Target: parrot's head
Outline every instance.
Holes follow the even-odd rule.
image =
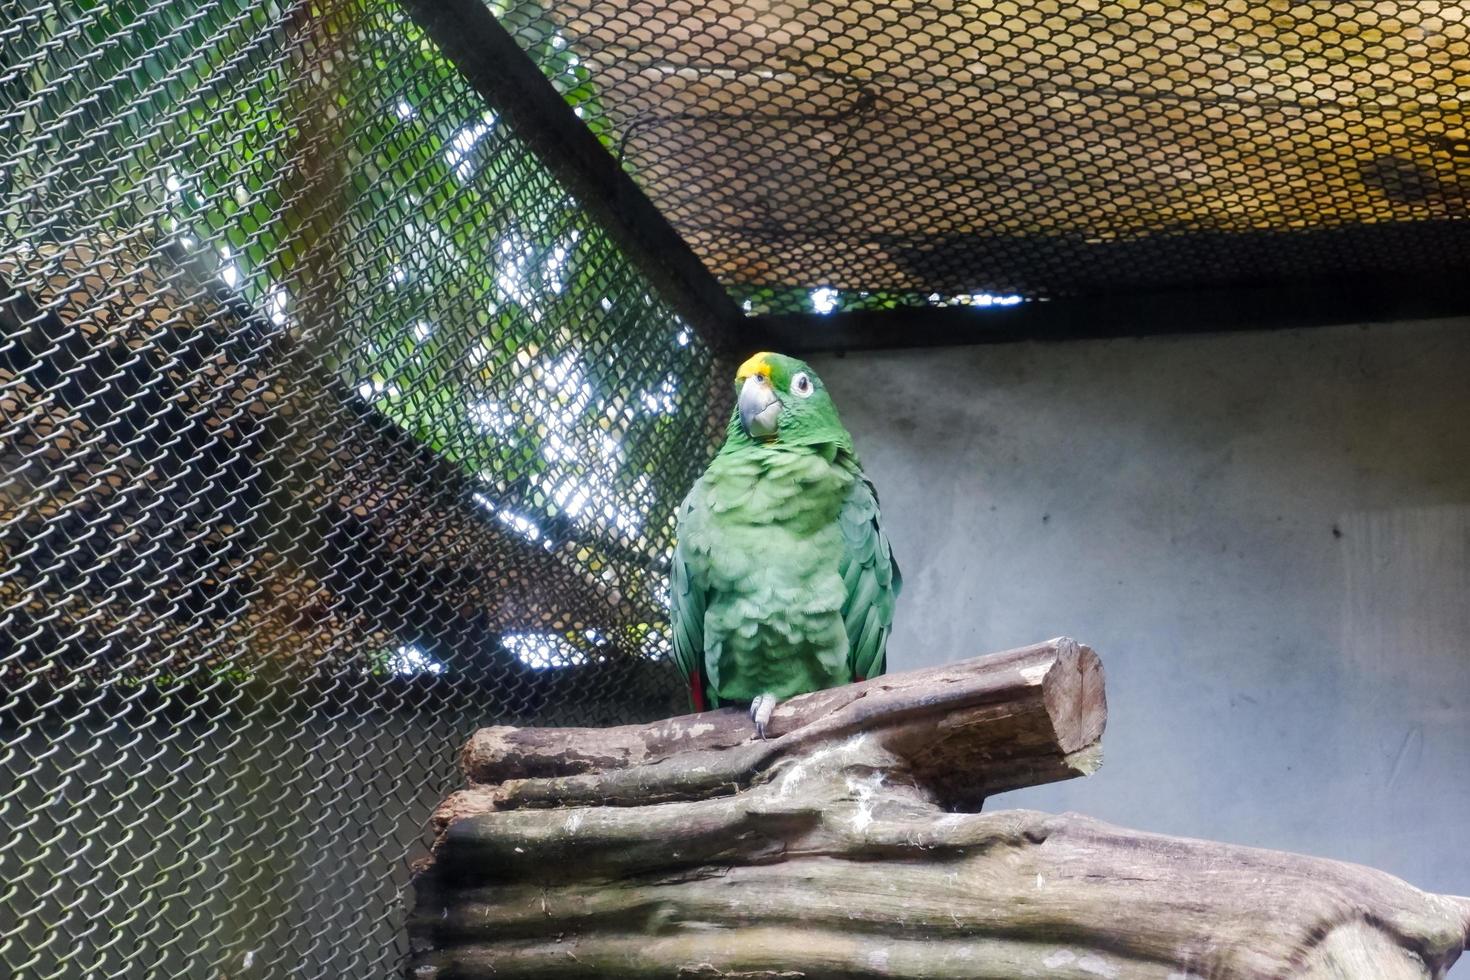
[[[772,352],[761,352],[752,356],[737,368],[735,380],[737,401],[730,428],[730,441],[766,443],[797,446],[828,444],[851,449],[851,438],[842,425],[826,387],[808,365],[798,359]]]

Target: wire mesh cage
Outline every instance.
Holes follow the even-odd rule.
[[[399,960],[400,891],[429,810],[455,780],[454,753],[470,728],[488,722],[599,724],[668,714],[678,697],[666,656],[664,584],[674,508],[723,426],[726,366],[660,299],[567,191],[392,2],[329,0],[308,4],[60,0],[0,5],[0,703],[0,972],[9,977],[371,977],[391,974]]]
[[[1301,281],[1383,279],[1390,285],[1459,272],[1470,249],[1465,210],[1470,168],[1463,90],[1470,75],[1470,26],[1465,5],[1431,0],[1264,2],[1225,0],[937,0],[896,2],[637,0],[487,1],[525,51],[558,51],[539,63],[563,85],[597,93],[583,114],[707,266],[753,314],[924,306],[1004,307],[1031,300]]]
[[[0,972],[16,978],[382,976],[399,964],[399,896],[428,811],[454,780],[454,751],[468,729],[487,722],[595,724],[649,718],[683,706],[666,654],[664,583],[674,507],[720,435],[728,408],[729,334],[747,314],[934,306],[991,307],[1137,291],[1350,277],[1405,284],[1463,269],[1470,143],[1460,95],[1470,64],[1465,8],[1440,2],[764,2],[453,0],[0,0],[0,827]],[[535,111],[508,118],[425,18],[488,22],[523,64],[580,137],[680,233],[630,239],[529,133]],[[647,256],[673,245],[690,260],[661,290]]]

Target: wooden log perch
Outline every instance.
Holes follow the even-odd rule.
[[[1079,816],[1016,811],[974,813],[986,796],[1003,790],[1092,772],[1106,715],[1101,664],[1089,648],[1063,638],[1010,652],[795,698],[776,709],[770,741],[755,740],[746,714],[737,708],[616,729],[485,729],[473,735],[462,756],[471,787],[448,798],[435,815],[435,852],[416,877],[409,974],[419,980],[534,978],[1146,978],[1438,978],[1456,958],[1470,930],[1470,900],[1427,894],[1381,872],[1321,859],[1122,830]]]

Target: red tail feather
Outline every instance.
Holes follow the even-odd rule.
[[[696,673],[690,680],[691,693],[694,710],[696,712],[702,712],[706,710],[704,694],[702,687],[702,678]]]

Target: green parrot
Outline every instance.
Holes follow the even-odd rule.
[[[780,699],[882,675],[901,577],[880,524],[877,495],[860,468],[850,434],[844,429],[828,391],[808,364],[784,355],[762,351],[740,365],[735,376],[737,399],[724,444],[680,506],[670,580],[673,657],[688,685],[695,711],[730,703],[749,703],[757,734],[764,739],[771,712]]]

